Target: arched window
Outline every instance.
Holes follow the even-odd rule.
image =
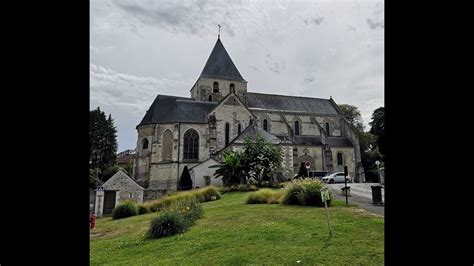
[[[219,85],[217,81],[213,83],[213,91],[214,93],[218,93],[219,91]]]
[[[230,85],[230,92],[235,92],[235,86],[232,82]]]
[[[142,149],[148,149],[149,142],[147,138],[144,138],[142,141]]]
[[[299,121],[295,121],[294,123],[294,127],[295,135],[300,135],[300,130]]]
[[[329,124],[327,121],[325,124],[327,135],[328,136],[330,136],[330,129]]]
[[[264,119],[263,122],[263,129],[266,131],[268,131],[268,123],[266,119]]]
[[[225,126],[225,145],[226,147],[229,143],[229,139],[230,127],[229,123],[226,123]]]
[[[183,142],[184,142],[183,153],[184,159],[193,159],[197,160],[198,159],[199,151],[199,135],[196,130],[192,129],[190,129],[185,132]]]
[[[337,165],[343,165],[343,157],[342,153],[337,153]]]
[[[238,135],[242,134],[241,133],[241,124],[238,124]]]
[[[212,95],[208,95],[210,96],[208,98],[211,103],[212,101]]]
[[[163,161],[167,161],[172,160],[172,155],[173,137],[172,133],[170,130],[166,130],[163,135],[162,140],[162,159]]]

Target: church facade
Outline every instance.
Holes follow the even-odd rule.
[[[348,166],[349,175],[357,182],[364,182],[364,175],[361,161],[359,141],[357,136],[343,116],[338,106],[332,98],[325,99],[257,93],[247,91],[248,82],[242,77],[222,43],[219,37],[200,76],[190,90],[190,98],[164,95],[158,95],[136,128],[138,135],[133,177],[138,183],[150,190],[174,191],[185,166],[202,176],[192,176],[201,185],[205,171],[212,177],[213,169],[208,169],[209,160],[219,161],[224,151],[242,147],[245,136],[253,136],[258,133],[262,134],[266,140],[282,147],[284,156],[280,173],[286,178],[291,178],[298,172],[301,162],[310,161],[311,171],[332,172],[344,171],[344,166]]]

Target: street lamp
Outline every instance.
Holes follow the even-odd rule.
[[[377,160],[375,163],[377,165],[378,171],[379,182],[381,182],[380,177],[380,168],[379,164],[380,166],[380,161]]]

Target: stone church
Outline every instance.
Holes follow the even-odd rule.
[[[326,99],[249,92],[247,88],[248,83],[241,75],[221,42],[219,37],[201,73],[190,90],[190,98],[165,95],[158,95],[136,128],[138,133],[135,164],[133,178],[140,184],[150,190],[174,191],[185,166],[191,170],[194,183],[201,184],[205,175],[211,176],[213,184],[218,181],[212,176],[215,169],[208,167],[221,159],[224,151],[241,147],[245,137],[261,133],[266,140],[281,146],[284,152],[281,174],[287,178],[292,178],[298,172],[301,162],[310,161],[312,171],[330,172],[343,171],[346,164],[349,172],[356,182],[364,182],[364,177],[358,137],[344,118],[338,106],[332,98]]]

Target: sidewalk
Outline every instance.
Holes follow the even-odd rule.
[[[376,214],[384,216],[384,206],[380,206],[374,205],[373,206],[372,201],[371,197],[370,199],[366,197],[362,197],[358,195],[354,195],[352,192],[352,186],[351,188],[351,196],[347,198],[350,205],[352,203],[357,205],[361,208]],[[332,194],[336,199],[341,200],[345,202],[346,198],[342,194],[340,189],[339,186],[330,186],[330,188],[332,192]]]

